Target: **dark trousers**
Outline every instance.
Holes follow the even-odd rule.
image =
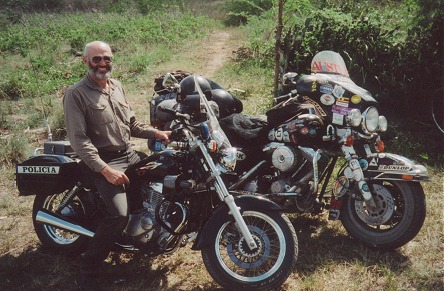
[[[94,236],[90,241],[87,249],[82,260],[81,271],[87,274],[91,274],[96,272],[100,265],[107,257],[112,249],[116,239],[120,237],[128,221],[128,202],[124,184],[117,186],[108,182],[102,174],[91,171],[91,176],[99,194],[105,203],[107,210],[107,217],[100,223]],[[119,155],[103,155],[102,159],[112,168],[124,172],[130,166],[140,161],[140,155],[134,151],[130,151]]]

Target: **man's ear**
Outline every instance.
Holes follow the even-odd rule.
[[[88,65],[88,61],[87,56],[83,56],[82,59],[83,63],[86,65]]]

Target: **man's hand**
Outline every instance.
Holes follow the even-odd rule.
[[[171,134],[171,131],[163,131],[157,130],[155,133],[155,138],[162,141],[163,144],[169,144],[171,141],[170,142],[169,138]]]
[[[100,172],[107,180],[109,182],[112,184],[117,185],[121,185],[130,183],[129,179],[123,172],[116,170],[112,169],[111,167],[107,165]]]

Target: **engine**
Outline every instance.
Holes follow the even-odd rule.
[[[156,208],[163,201],[162,188],[163,187],[162,183],[144,183],[140,189],[143,200],[143,208],[129,215],[129,221],[125,230],[125,233],[134,239],[137,244],[145,244],[148,242],[156,240],[160,242],[166,237],[170,235],[156,220],[155,215]],[[164,212],[162,208],[166,208],[168,205],[162,205],[160,212]],[[166,204],[169,202],[163,203]]]

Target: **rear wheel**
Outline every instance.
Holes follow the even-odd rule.
[[[79,253],[85,250],[89,238],[52,226],[36,222],[36,215],[39,210],[44,209],[58,214],[65,217],[70,220],[80,224],[86,220],[87,214],[87,210],[91,203],[81,196],[76,196],[71,202],[58,212],[56,212],[62,200],[66,193],[65,192],[58,194],[46,195],[36,195],[33,206],[33,222],[34,228],[38,237],[41,242],[43,247],[50,249],[54,251],[69,253]]]
[[[250,249],[234,222],[227,221],[213,227],[220,229],[212,240],[214,242],[202,250],[203,261],[208,271],[215,281],[227,289],[240,290],[268,290],[279,287],[288,277],[293,270],[297,259],[298,249],[297,238],[293,227],[286,216],[278,212],[271,212],[245,211],[242,215],[257,245],[256,249]]]
[[[424,222],[426,213],[425,195],[420,184],[416,182],[384,181],[380,181],[369,184],[371,192],[377,207],[371,207],[361,200],[357,200],[347,196],[341,212],[341,221],[350,236],[369,246],[381,249],[394,249],[402,246],[414,238],[420,230]]]

